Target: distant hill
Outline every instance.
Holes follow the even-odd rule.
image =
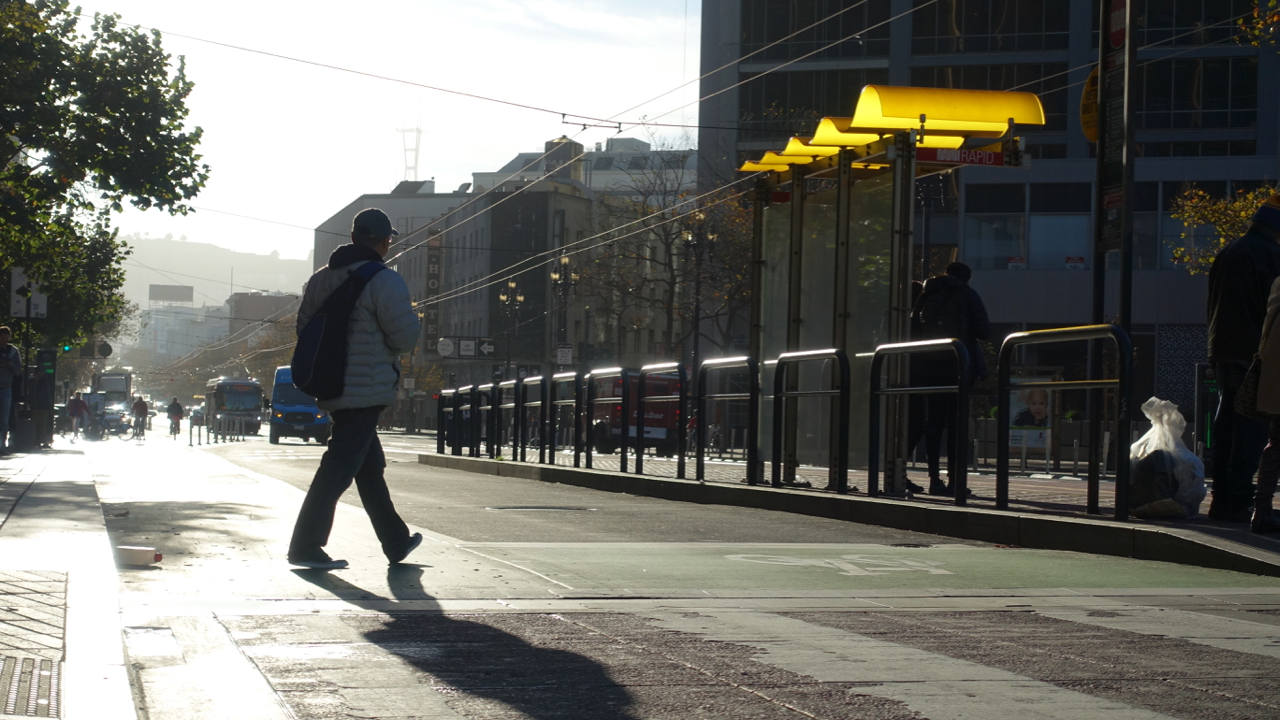
[[[246,292],[250,290],[273,291],[300,294],[304,284],[312,274],[312,260],[281,259],[276,252],[266,255],[234,251],[211,244],[164,238],[140,237],[136,234],[120,237],[133,251],[124,262],[126,273],[124,292],[127,298],[145,309],[148,302],[149,286],[153,284],[193,286],[195,291],[194,304],[198,306],[223,304],[233,292]]]

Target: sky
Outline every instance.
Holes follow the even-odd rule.
[[[210,168],[208,185],[192,203],[197,211],[185,217],[129,209],[114,220],[122,235],[166,236],[287,258],[306,259],[316,227],[361,194],[388,192],[406,176],[405,136],[401,129],[422,128],[417,179],[435,179],[437,191],[448,192],[471,180],[471,172],[496,170],[521,151],[540,150],[546,141],[565,134],[590,147],[613,136],[680,138],[679,129],[623,126],[623,131],[564,124],[558,112],[622,120],[696,124],[697,82],[697,74],[700,0],[415,0],[374,0],[365,3],[279,0],[200,2],[165,0],[81,0],[83,14],[118,13],[123,22],[161,30],[167,53],[185,57],[187,77],[196,84],[188,100],[188,125],[204,128],[199,151]],[[555,111],[542,112],[421,88],[413,82]],[[334,66],[367,76],[296,61]]]

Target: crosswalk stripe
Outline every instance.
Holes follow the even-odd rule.
[[[901,702],[930,720],[957,720],[1004,717],[1031,720],[1165,720],[1165,715],[1077,692],[996,668],[781,616],[730,610],[703,610],[697,614],[660,612],[647,615],[663,629],[699,635],[707,639],[755,647],[766,652],[755,660],[830,683],[859,683],[858,692]]]

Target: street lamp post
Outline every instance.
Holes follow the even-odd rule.
[[[579,279],[579,272],[571,267],[571,261],[568,255],[562,255],[552,267],[550,277],[554,289],[554,293],[558,300],[559,309],[557,316],[559,327],[559,343],[568,343],[568,307],[573,289]],[[558,353],[553,330],[553,351]]]
[[[712,249],[716,238],[715,233],[706,233],[702,224],[706,217],[701,213],[695,213],[694,218],[697,223],[695,229],[684,233],[685,257],[693,260],[694,268],[692,339],[691,361],[693,372],[696,376],[701,357],[700,348],[701,318],[701,285],[704,261]]]
[[[525,299],[522,291],[518,288],[515,279],[507,281],[507,287],[500,292],[499,299],[507,316],[511,319],[511,328],[507,340],[507,360],[506,364],[508,373],[512,374],[512,344],[518,336],[519,320],[519,310]]]

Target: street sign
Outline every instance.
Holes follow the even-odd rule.
[[[478,356],[477,351],[484,356],[490,356],[496,349],[491,338],[461,337],[445,337],[437,339],[436,348],[437,352],[443,357],[473,358]]]
[[[401,382],[404,389],[407,390],[414,390],[415,384],[415,378],[410,376],[411,377],[404,377]]]
[[[39,291],[40,286],[27,280],[23,268],[13,267],[11,273],[11,293],[10,316],[16,318],[26,318],[30,309],[30,318],[45,318],[47,314],[47,296]]]
[[[556,363],[562,365],[570,365],[573,361],[573,354],[572,345],[567,343],[562,343],[557,346],[556,355]]]

